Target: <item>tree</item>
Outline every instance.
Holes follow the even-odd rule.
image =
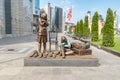
[[[92,27],[91,31],[92,41],[98,41],[98,37],[99,39],[98,34],[98,12],[95,12],[95,13],[92,19]]]
[[[114,45],[114,17],[113,12],[109,7],[107,11],[106,21],[102,31],[103,32],[103,36],[102,45],[108,47],[113,47]]]
[[[82,38],[83,35],[83,20],[80,20],[79,29],[79,33]]]
[[[74,34],[76,35],[77,33],[77,26],[75,26]]]
[[[88,38],[90,34],[90,30],[88,26],[88,16],[85,16],[83,29],[83,37],[87,38],[87,36]]]
[[[77,37],[79,34],[79,22],[77,22]]]
[[[75,32],[74,30],[75,35],[78,35],[79,33],[79,22],[77,22],[77,25],[75,27]]]

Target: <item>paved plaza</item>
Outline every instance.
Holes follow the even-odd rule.
[[[120,58],[104,51],[96,48],[92,46],[91,47],[91,48],[93,52],[93,56],[97,57],[99,60],[100,66],[98,67],[24,67],[24,58],[27,54],[36,49],[37,49],[37,42],[35,41],[36,35],[29,35],[29,36],[13,38],[4,39],[0,39],[0,80],[68,80],[66,79],[73,80],[119,80],[120,78]],[[9,51],[9,49],[14,49],[11,51]],[[59,38],[61,35],[63,34],[59,34]],[[71,42],[74,39],[70,39]]]

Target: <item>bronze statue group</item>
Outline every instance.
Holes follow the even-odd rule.
[[[43,13],[40,13],[40,16],[38,20],[38,35],[37,39],[38,45],[38,51],[34,51],[34,53],[29,57],[36,57],[43,58],[41,57],[46,58],[49,53],[49,51],[48,53],[46,49],[47,37],[47,28],[49,24],[48,25],[47,14],[45,12],[41,12]],[[66,48],[70,48],[70,45],[68,45],[69,43],[66,38],[67,37],[63,36],[61,37],[60,48],[59,46],[60,50],[57,51],[56,55],[59,54],[63,57],[61,58],[65,58],[65,54]],[[43,46],[43,51],[42,51],[41,47],[42,49],[42,44]],[[52,53],[51,55],[55,55],[55,52],[54,54]]]

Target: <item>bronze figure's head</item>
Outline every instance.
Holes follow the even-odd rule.
[[[47,20],[47,14],[46,13],[42,13],[41,16],[42,19]]]

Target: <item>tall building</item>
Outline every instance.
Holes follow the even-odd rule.
[[[105,23],[103,18],[102,15],[99,15],[98,24],[98,34],[101,35],[102,27],[103,29],[104,23]]]
[[[54,12],[56,12],[55,8],[51,7],[51,18],[50,22],[51,20],[50,24],[51,22],[50,30],[53,30],[56,25],[55,25],[56,13]]]
[[[11,8],[12,20],[12,26],[13,30],[12,28],[12,34],[24,35],[31,34],[32,33],[32,29],[33,17],[32,18],[33,12],[33,6],[32,8],[33,5],[32,0],[11,0],[11,6],[12,4]]]
[[[5,9],[4,4],[4,0],[0,0],[0,39],[4,36],[5,32],[5,14],[4,7]]]
[[[40,11],[40,0],[33,0],[33,14],[35,15],[39,15]]]
[[[64,25],[63,21],[63,17],[64,19],[63,14],[63,9],[58,7],[55,7],[55,25],[57,29],[58,32],[63,32],[63,23]]]
[[[33,18],[32,16],[33,10],[32,0],[0,0],[0,4],[1,2],[2,6],[4,9],[2,9],[4,13],[3,19],[5,26],[3,26],[4,28],[3,27],[0,33],[2,33],[2,37],[9,37],[20,36],[30,34],[32,33],[32,28],[31,30],[32,26]]]
[[[40,13],[40,0],[33,0],[33,30],[34,28],[36,34],[38,27],[38,20]]]
[[[48,20],[49,26],[48,30],[54,30],[52,29],[56,30],[61,33],[62,32],[64,31],[63,27],[64,29],[64,13],[62,8],[58,7],[54,6],[56,7],[52,7],[49,2],[48,4],[47,4],[43,7],[40,8],[46,11],[44,12],[46,12],[48,16]]]
[[[115,11],[114,14],[114,28],[115,32],[114,30],[115,33],[116,35],[119,29],[118,18],[118,16],[117,11]]]
[[[91,27],[92,23],[91,18],[91,11],[88,11],[87,13],[88,19],[88,23],[90,31],[91,31]]]

